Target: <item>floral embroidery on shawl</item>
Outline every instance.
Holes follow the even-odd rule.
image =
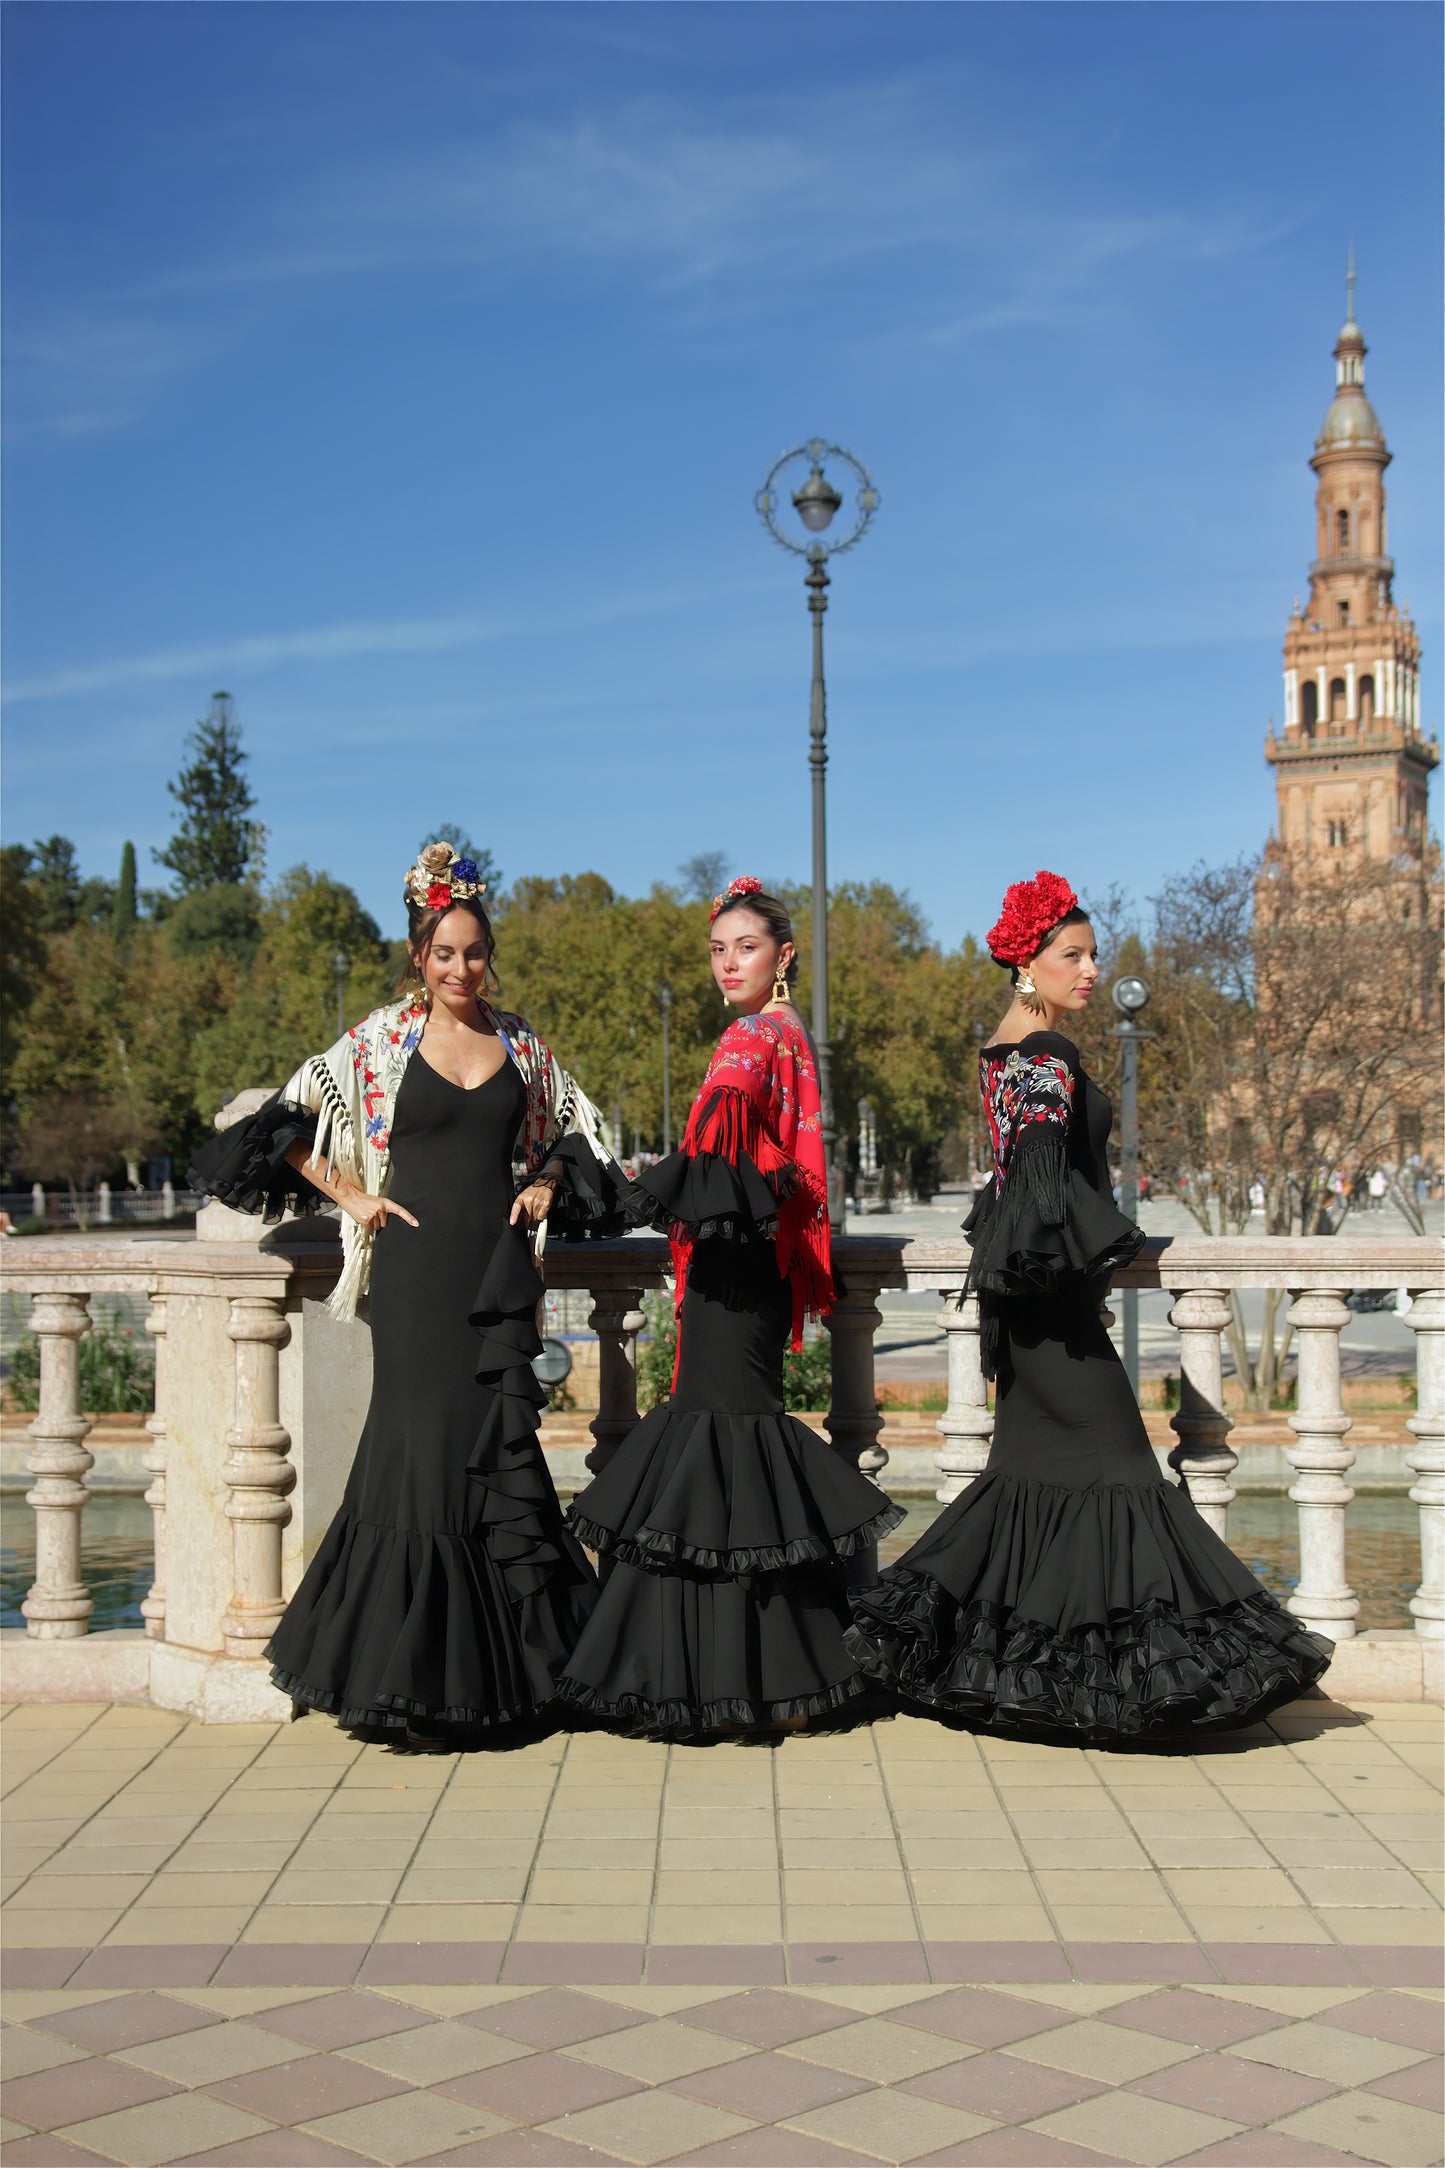
[[[689,1157],[713,1152],[733,1163],[746,1152],[777,1194],[776,1254],[779,1271],[792,1287],[794,1348],[801,1347],[804,1318],[824,1315],[833,1300],[830,1236],[820,1098],[815,1057],[804,1029],[788,1011],[739,1017],[725,1030],[691,1110],[681,1149]],[[671,1230],[677,1299],[681,1303],[694,1236],[679,1224]]]
[[[1001,1194],[1016,1144],[1032,1126],[1042,1124],[1061,1135],[1068,1131],[1075,1088],[1075,1074],[1063,1057],[1054,1054],[1026,1053],[1016,1046],[981,1056],[981,1095],[993,1151],[995,1194]]]

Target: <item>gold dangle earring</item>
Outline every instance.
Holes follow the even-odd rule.
[[[1028,966],[1021,967],[1015,990],[1016,996],[1024,1007],[1032,1014],[1042,1014],[1044,1009],[1044,1003],[1039,996]]]
[[[784,968],[779,964],[775,972],[772,994],[772,1001],[785,1004],[790,998],[790,988]]]

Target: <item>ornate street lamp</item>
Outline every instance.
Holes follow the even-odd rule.
[[[1121,1022],[1108,1034],[1120,1043],[1120,1210],[1137,1224],[1139,1197],[1138,1138],[1138,1059],[1141,1042],[1154,1036],[1139,1025],[1138,1018],[1150,999],[1149,987],[1141,978],[1130,974],[1119,979],[1110,992]],[[1123,1337],[1123,1363],[1137,1399],[1139,1379],[1138,1289],[1133,1287],[1122,1289]]]
[[[839,1232],[844,1220],[843,1177],[836,1156],[836,1133],[831,1086],[831,1049],[829,1033],[826,838],[826,701],[823,655],[823,616],[827,606],[827,561],[858,544],[881,500],[867,470],[848,450],[815,437],[785,453],[774,463],[753,502],[775,543],[808,563],[805,582],[813,628],[809,761],[812,779],[812,1032],[817,1052],[830,1217]],[[809,475],[791,495],[791,503],[806,535],[822,536],[842,508],[845,500],[824,472],[824,460],[840,462],[858,482],[853,523],[830,542],[800,539],[779,524],[780,492],[785,471],[799,462],[808,463]]]
[[[350,962],[347,952],[339,947],[332,961],[336,984],[337,1014],[337,1035],[339,1039],[345,1032],[345,988]]]
[[[670,1017],[673,1000],[672,992],[668,983],[663,983],[657,992],[661,1014],[662,1092],[662,1151],[665,1158],[671,1150],[671,1076],[670,1053]]]

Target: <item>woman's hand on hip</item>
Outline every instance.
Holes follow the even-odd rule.
[[[530,1228],[547,1220],[555,1198],[557,1185],[553,1180],[536,1180],[529,1184],[518,1196],[511,1210],[510,1223],[516,1225],[519,1221]]]
[[[420,1223],[411,1213],[389,1198],[373,1196],[357,1189],[353,1189],[338,1199],[342,1207],[359,1227],[374,1234],[380,1232],[389,1218],[397,1218],[413,1228],[419,1228]]]

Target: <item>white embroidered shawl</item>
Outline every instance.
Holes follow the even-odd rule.
[[[419,996],[409,996],[373,1011],[324,1053],[306,1059],[282,1089],[282,1101],[317,1115],[316,1137],[307,1165],[319,1166],[353,1182],[371,1196],[386,1195],[391,1172],[390,1137],[397,1091],[426,1023],[426,1006]],[[538,1173],[562,1135],[579,1133],[603,1163],[616,1164],[602,1137],[600,1113],[522,1017],[480,1003],[482,1012],[505,1046],[525,1085],[526,1105],[521,1141],[527,1172]],[[369,1284],[373,1235],[342,1213],[343,1269],[327,1306],[339,1318],[353,1317]],[[545,1222],[536,1230],[539,1257],[545,1243]]]

